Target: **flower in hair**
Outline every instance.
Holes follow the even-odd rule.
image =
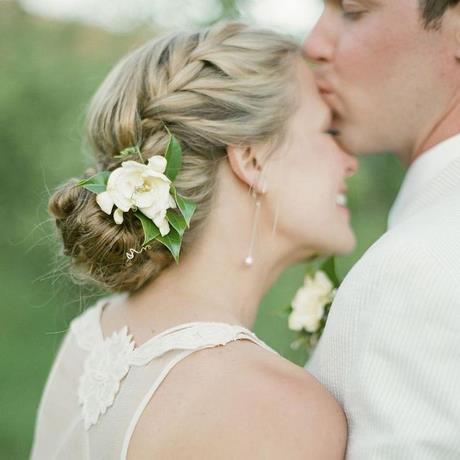
[[[158,155],[149,158],[146,165],[138,146],[129,147],[121,152],[116,158],[126,158],[137,154],[142,162],[130,160],[122,162],[122,166],[112,171],[102,171],[87,179],[82,180],[77,184],[97,194],[96,201],[99,206],[106,214],[111,215],[114,207],[113,218],[117,225],[121,225],[124,221],[123,214],[132,211],[141,222],[144,233],[144,240],[140,253],[143,249],[147,249],[150,242],[157,240],[169,249],[175,260],[178,261],[184,231],[189,227],[196,205],[178,194],[173,183],[182,165],[182,153],[180,145],[176,138],[166,129],[170,135],[167,149],[164,156]]]
[[[170,194],[171,179],[164,175],[167,164],[165,157],[158,155],[149,158],[147,165],[132,160],[123,162],[122,166],[112,171],[108,179],[106,191],[97,194],[96,200],[101,209],[106,213],[110,215],[114,206],[117,207],[114,213],[114,219],[117,224],[123,224],[123,213],[137,209],[153,221],[159,229],[162,236],[166,235],[171,231],[166,217],[167,209],[176,208],[175,200]]]

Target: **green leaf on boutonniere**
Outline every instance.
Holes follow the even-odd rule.
[[[163,236],[159,236],[155,239],[168,248],[173,256],[176,263],[180,262],[179,261],[179,256],[181,247],[182,239],[179,234],[174,227],[170,227],[170,231],[167,235]]]
[[[295,341],[291,343],[290,348],[295,351],[299,350],[300,348],[309,344],[309,342],[308,337],[306,337],[302,335],[300,335]]]
[[[156,239],[161,235],[158,227],[154,224],[152,220],[139,211],[137,211],[133,214],[141,221],[144,233],[144,239],[143,246],[145,246],[152,241]]]
[[[273,316],[278,317],[276,318],[281,318],[285,319],[292,313],[293,309],[291,305],[288,305],[281,308],[277,309],[273,311]]]
[[[181,168],[182,164],[182,150],[180,144],[174,135],[171,134],[167,127],[166,129],[169,134],[169,139],[168,146],[166,150],[165,157],[167,161],[167,166],[164,174],[173,182],[176,178]]]
[[[166,216],[167,220],[172,227],[177,231],[180,237],[182,237],[184,233],[187,228],[187,223],[185,219],[182,214],[179,213],[172,209],[168,209]]]
[[[196,204],[186,199],[177,193],[176,187],[170,187],[173,194],[174,199],[178,207],[180,212],[184,218],[188,229],[190,226],[190,222],[196,209]]]
[[[321,268],[328,276],[335,287],[338,287],[340,283],[337,275],[336,268],[336,261],[335,257],[330,257],[322,264]]]
[[[83,179],[78,182],[78,185],[94,193],[101,193],[106,191],[108,179],[110,175],[110,171],[102,171],[93,176],[86,179]]]

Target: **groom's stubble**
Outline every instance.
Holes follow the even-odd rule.
[[[460,131],[460,60],[460,0],[326,0],[324,12],[314,29],[305,41],[304,48],[307,57],[315,61],[317,82],[325,100],[335,112],[334,126],[340,133],[338,139],[348,150],[359,154],[389,151],[398,155],[404,163],[409,164],[424,150]]]

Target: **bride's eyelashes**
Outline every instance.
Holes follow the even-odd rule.
[[[326,130],[325,133],[333,137],[335,137],[340,135],[340,131],[336,129],[332,128],[330,128]]]

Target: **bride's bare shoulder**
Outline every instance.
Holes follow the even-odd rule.
[[[279,356],[247,344],[248,350],[233,348],[234,353],[241,357],[241,366],[243,374],[223,384],[234,400],[227,405],[233,423],[237,423],[238,412],[242,411],[249,420],[253,417],[252,423],[254,438],[252,442],[265,446],[272,456],[259,455],[263,458],[288,458],[343,459],[345,453],[347,433],[347,425],[345,415],[335,399],[330,394],[315,378],[304,369]],[[237,405],[232,409],[231,404]],[[228,354],[232,352],[229,347]]]
[[[174,458],[187,451],[188,458],[250,458],[291,458],[340,459],[344,456],[347,430],[345,416],[336,401],[316,380],[303,369],[276,355],[248,341],[239,341],[220,347],[194,353],[174,368],[147,408],[139,423],[132,441],[136,450]],[[153,426],[156,434],[155,439],[150,436]],[[168,443],[167,439],[174,439],[174,445]]]

